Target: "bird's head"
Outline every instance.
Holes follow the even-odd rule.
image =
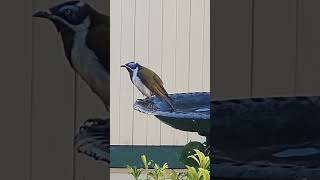
[[[91,16],[97,13],[92,7],[87,4],[80,1],[69,1],[64,3],[63,3],[52,7],[46,10],[42,10],[37,12],[33,14],[33,17],[45,18],[53,22],[59,32],[68,31],[78,32],[79,31],[84,30],[90,27]]]
[[[121,67],[122,67],[126,68],[129,72],[133,72],[139,70],[140,66],[137,62],[131,61],[133,62],[129,62],[125,64],[120,66]]]

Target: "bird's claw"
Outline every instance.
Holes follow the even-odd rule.
[[[141,103],[147,108],[153,111],[155,111],[157,109],[154,103],[148,98],[144,99],[137,99],[137,101]]]

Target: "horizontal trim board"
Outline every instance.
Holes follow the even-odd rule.
[[[140,156],[144,154],[147,156],[148,160],[152,160],[160,165],[165,164],[163,163],[168,163],[170,169],[174,168],[175,169],[179,169],[184,168],[183,164],[179,162],[178,157],[178,155],[182,150],[184,146],[138,146],[116,145],[111,145],[110,149],[111,157],[111,163],[110,168],[126,168],[128,164],[129,165],[138,167],[142,167],[142,163],[140,157]]]

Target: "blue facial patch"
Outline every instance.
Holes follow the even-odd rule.
[[[77,6],[71,5],[67,5],[69,6],[64,6],[59,9],[59,12],[62,13],[63,13],[67,10],[69,10],[73,12],[74,13],[78,13],[79,11],[79,7]]]
[[[131,62],[127,63],[127,66],[131,68],[132,69],[136,69],[136,68],[138,65],[138,63],[134,62]]]

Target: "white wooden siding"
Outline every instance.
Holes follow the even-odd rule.
[[[190,133],[177,130],[161,122],[157,118],[133,111],[133,104],[136,99],[144,97],[141,94],[131,83],[128,72],[124,69],[120,69],[120,65],[133,60],[155,71],[162,78],[165,87],[169,93],[201,91],[210,91],[210,43],[209,39],[210,28],[210,0],[111,0],[111,94],[112,98],[111,103],[111,144],[130,145],[182,145],[192,140],[204,141],[204,138],[195,133]]]

